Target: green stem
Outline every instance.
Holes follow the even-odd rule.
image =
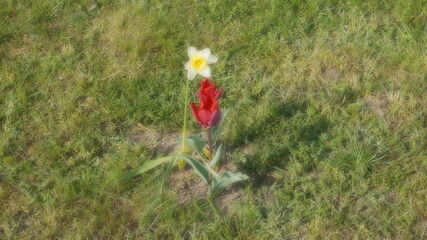
[[[209,150],[209,162],[211,162],[212,161],[213,153],[212,139],[211,134],[211,130],[209,127],[207,130]]]
[[[183,126],[182,139],[182,144],[181,153],[184,154],[185,154],[186,143],[185,139],[186,137],[187,119],[187,105],[189,101],[189,79],[187,78],[186,82],[185,93],[184,112]],[[185,160],[181,159],[178,162],[178,166],[180,171],[184,170],[185,166]]]

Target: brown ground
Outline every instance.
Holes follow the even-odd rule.
[[[188,203],[192,200],[202,200],[208,198],[208,186],[194,171],[188,164],[184,171],[173,170],[169,178],[168,184],[170,188],[177,196],[179,205],[184,205]],[[129,137],[130,141],[137,143],[143,143],[148,147],[162,155],[167,155],[172,153],[179,149],[176,139],[181,136],[181,132],[165,133],[159,133],[140,124],[135,126]],[[235,184],[222,192],[215,200],[216,204],[223,213],[229,212],[234,202],[242,200],[246,197],[238,186],[240,184]],[[232,172],[236,171],[236,166],[226,159],[222,159],[219,168],[215,169],[220,175],[228,171]]]
[[[162,133],[150,128],[146,127],[141,124],[137,124],[133,129],[129,135],[129,140],[134,143],[137,144],[143,143],[149,148],[163,155],[167,155],[172,153],[176,151],[179,147],[176,141],[177,138],[181,137],[182,132]]]
[[[192,168],[188,166],[183,172],[177,171],[172,172],[168,183],[172,191],[176,193],[178,200],[180,205],[184,205],[194,199],[199,200],[208,199],[208,185],[194,172]],[[226,189],[220,193],[215,202],[219,208],[223,213],[228,213],[234,202],[239,201],[245,199],[245,195],[238,186],[238,183]],[[224,162],[217,171],[220,175],[228,171],[232,172],[236,171],[236,166],[229,162]]]

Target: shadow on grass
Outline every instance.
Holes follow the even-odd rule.
[[[296,114],[305,112],[307,108],[307,102],[288,102],[286,103],[277,103],[271,106],[268,110],[269,113],[267,118],[263,119],[255,124],[249,127],[245,127],[243,130],[239,129],[239,133],[233,140],[232,144],[233,148],[237,148],[242,147],[246,145],[251,142],[255,142],[267,136],[271,135],[270,131],[265,131],[268,129],[277,124],[279,124],[283,121],[286,121],[292,118]],[[240,128],[240,126],[237,127]]]
[[[319,139],[322,134],[327,133],[331,126],[328,117],[321,114],[308,114],[308,104],[305,102],[289,102],[285,103],[277,103],[269,109],[268,117],[255,126],[252,126],[249,131],[242,132],[236,137],[237,141],[235,147],[237,152],[245,146],[251,145],[253,150],[250,154],[235,154],[235,160],[241,171],[249,175],[257,185],[268,184],[271,180],[269,177],[271,172],[276,168],[285,169],[291,158],[303,159],[304,171],[309,172],[315,168],[315,163],[309,160],[305,160],[305,155],[309,155],[321,160],[327,157],[328,150],[319,143]],[[239,139],[245,139],[244,143]]]

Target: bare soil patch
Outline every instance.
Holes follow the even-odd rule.
[[[384,93],[383,95],[377,96],[368,96],[366,97],[366,101],[368,104],[370,110],[379,116],[384,116],[387,109],[390,103],[388,98]]]
[[[163,155],[167,155],[172,153],[178,150],[179,145],[176,140],[181,136],[182,132],[176,132],[162,133],[153,129],[146,127],[141,124],[137,124],[132,130],[128,138],[133,143],[142,143],[152,150],[160,153]]]
[[[208,186],[195,172],[188,164],[184,171],[179,171],[176,169],[172,172],[169,178],[168,184],[171,189],[177,196],[179,205],[184,205],[193,200],[203,200],[208,198]],[[149,148],[163,155],[167,155],[180,150],[180,146],[176,141],[177,138],[181,137],[182,132],[161,133],[140,124],[138,124],[133,129],[129,135],[129,140],[134,143],[144,143]],[[239,187],[239,184],[234,184],[219,194],[216,198],[217,205],[223,213],[228,212],[234,202],[242,200],[246,197]],[[226,172],[236,172],[236,165],[231,162],[227,158],[221,159],[220,166],[216,170],[220,175]],[[247,151],[251,151],[251,147],[249,147]]]
[[[177,196],[179,205],[184,205],[188,203],[192,200],[203,200],[208,198],[208,186],[194,171],[191,167],[187,166],[187,168],[183,171],[177,171],[172,172],[168,183],[171,189]],[[215,201],[220,210],[224,213],[227,213],[231,209],[234,202],[244,200],[245,196],[238,184],[234,184],[223,191],[217,196]],[[226,172],[236,172],[236,166],[232,163],[228,161],[224,161],[217,170],[220,175]]]

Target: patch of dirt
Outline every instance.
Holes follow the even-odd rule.
[[[383,95],[381,96],[370,96],[366,97],[366,101],[368,105],[370,110],[375,113],[379,116],[384,116],[385,112],[387,109],[389,105],[389,100],[387,96]]]
[[[241,149],[241,152],[246,155],[254,155],[256,150],[254,146],[252,144],[248,144],[250,145],[247,145]]]
[[[19,225],[18,226],[17,231],[20,232],[24,231],[29,225],[29,220],[28,222],[29,215],[30,214],[28,214],[22,210],[20,210],[14,214],[12,218],[13,222],[14,222]]]
[[[208,190],[208,185],[197,175],[191,167],[189,169],[188,167],[183,171],[175,171],[171,173],[168,183],[172,190],[172,191],[176,193],[178,200],[179,205],[187,204],[191,199],[199,200],[206,199]]]
[[[330,80],[336,81],[341,75],[341,70],[337,68],[333,67],[328,67],[330,68],[323,68],[322,70],[322,74],[323,78]]]
[[[193,200],[202,200],[208,198],[208,186],[194,171],[191,167],[187,165],[186,171],[175,171],[171,173],[168,183],[172,190],[177,196],[179,205],[184,205]],[[234,202],[243,200],[245,197],[244,193],[241,190],[238,183],[236,183],[224,190],[216,197],[215,201],[221,212],[225,213],[229,212]],[[236,172],[236,167],[233,163],[224,161],[220,168],[215,170],[221,175],[226,172]]]
[[[146,127],[141,124],[137,124],[132,130],[128,137],[131,142],[136,143],[143,143],[149,148],[154,151],[158,152],[164,155],[170,154],[176,151],[180,147],[176,140],[177,138],[181,137],[181,132],[164,133],[160,133],[153,129]]]
[[[245,196],[243,192],[236,186],[240,185],[237,183],[221,193],[218,197],[217,200],[217,204],[222,212],[225,213],[229,213],[232,208],[233,204],[237,201],[241,201],[245,199]]]
[[[179,205],[184,205],[188,203],[192,200],[202,200],[208,198],[208,186],[187,163],[186,169],[183,171],[179,171],[176,169],[171,173],[168,181],[168,185],[178,198]],[[136,143],[142,143],[152,150],[160,153],[163,155],[167,155],[180,150],[180,146],[176,141],[177,138],[181,137],[182,132],[160,133],[141,124],[137,124],[132,130],[128,137],[129,141]],[[245,196],[239,187],[239,183],[236,183],[224,190],[217,196],[215,200],[219,208],[223,213],[227,213],[235,201],[243,200]],[[232,163],[225,158],[221,160],[219,168],[213,169],[221,175],[227,172],[236,172],[237,168],[235,164]],[[247,147],[249,152],[253,151],[253,147]],[[192,135],[190,132],[188,135]]]

